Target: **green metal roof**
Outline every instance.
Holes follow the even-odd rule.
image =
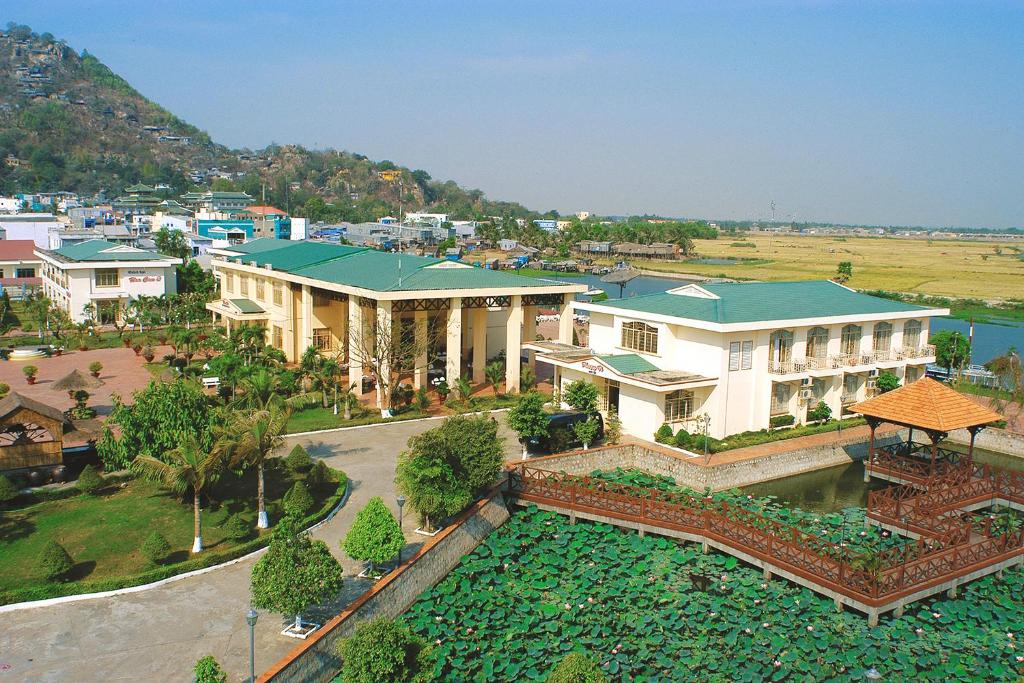
[[[268,249],[231,258],[231,260],[249,265],[255,263],[259,268],[269,264],[275,270],[290,272],[317,264],[351,255],[365,250],[365,248],[339,245],[297,241],[274,240],[285,244],[275,249]]]
[[[228,251],[244,254],[252,254],[270,250],[280,249],[293,243],[291,241],[272,238],[259,238],[237,245],[232,245],[226,248]]]
[[[244,298],[238,299],[230,299],[230,301],[241,313],[246,314],[265,313],[264,309],[250,299]]]
[[[831,281],[802,281],[796,282],[742,283],[705,284],[700,287],[718,298],[709,298],[664,292],[625,299],[603,301],[600,305],[620,309],[723,324],[775,320],[786,320],[835,316],[898,313],[930,310],[924,307],[858,293]]]
[[[170,258],[155,253],[129,247],[104,240],[94,239],[63,247],[52,252],[58,256],[71,261],[148,261],[166,260]]]
[[[608,355],[598,356],[599,360],[610,367],[617,372],[624,375],[629,375],[644,372],[658,371],[659,368],[637,354],[621,354],[617,355]]]

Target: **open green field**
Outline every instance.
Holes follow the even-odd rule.
[[[719,240],[695,240],[700,257],[759,259],[755,262],[720,265],[683,261],[675,263],[634,261],[634,265],[644,269],[763,280],[791,280],[826,279],[834,276],[839,262],[850,261],[853,265],[853,277],[847,285],[859,289],[879,289],[902,292],[984,299],[1024,299],[1024,243],[909,239],[885,237],[794,236],[752,233],[734,239],[724,235]],[[749,243],[755,246],[734,246]]]

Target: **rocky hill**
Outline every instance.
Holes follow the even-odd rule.
[[[387,161],[373,161],[362,155],[336,150],[310,150],[296,145],[272,146],[258,150],[234,150],[213,142],[209,135],[148,99],[84,49],[81,54],[49,34],[36,34],[29,27],[10,24],[0,35],[0,185],[0,193],[67,190],[101,198],[117,196],[125,186],[138,182],[165,187],[169,197],[193,188],[238,189],[312,219],[367,220],[400,211],[436,211],[467,219],[484,215],[527,216],[530,212],[518,203],[489,201],[479,190],[466,190],[452,181],[435,181],[426,171],[405,169]]]

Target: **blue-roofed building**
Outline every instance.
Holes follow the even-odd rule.
[[[881,372],[891,372],[907,383],[923,377],[926,365],[935,361],[935,349],[928,344],[930,317],[949,314],[947,309],[929,308],[863,294],[831,281],[692,284],[664,292],[618,300],[573,303],[575,309],[590,316],[587,348],[540,342],[526,345],[539,353],[538,361],[553,366],[557,387],[582,378],[597,383],[602,393],[602,411],[617,410],[626,433],[649,440],[663,423],[692,433],[705,430],[715,439],[746,431],[810,421],[822,415],[821,403],[836,417],[877,391],[875,381]]]

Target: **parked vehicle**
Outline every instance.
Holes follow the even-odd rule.
[[[577,439],[573,430],[574,425],[593,417],[598,421],[598,430],[595,442],[602,440],[604,436],[604,428],[602,416],[598,414],[592,416],[582,412],[564,411],[549,414],[548,436],[531,438],[528,442],[528,451],[536,453],[556,453],[575,447],[580,447],[584,445]]]

